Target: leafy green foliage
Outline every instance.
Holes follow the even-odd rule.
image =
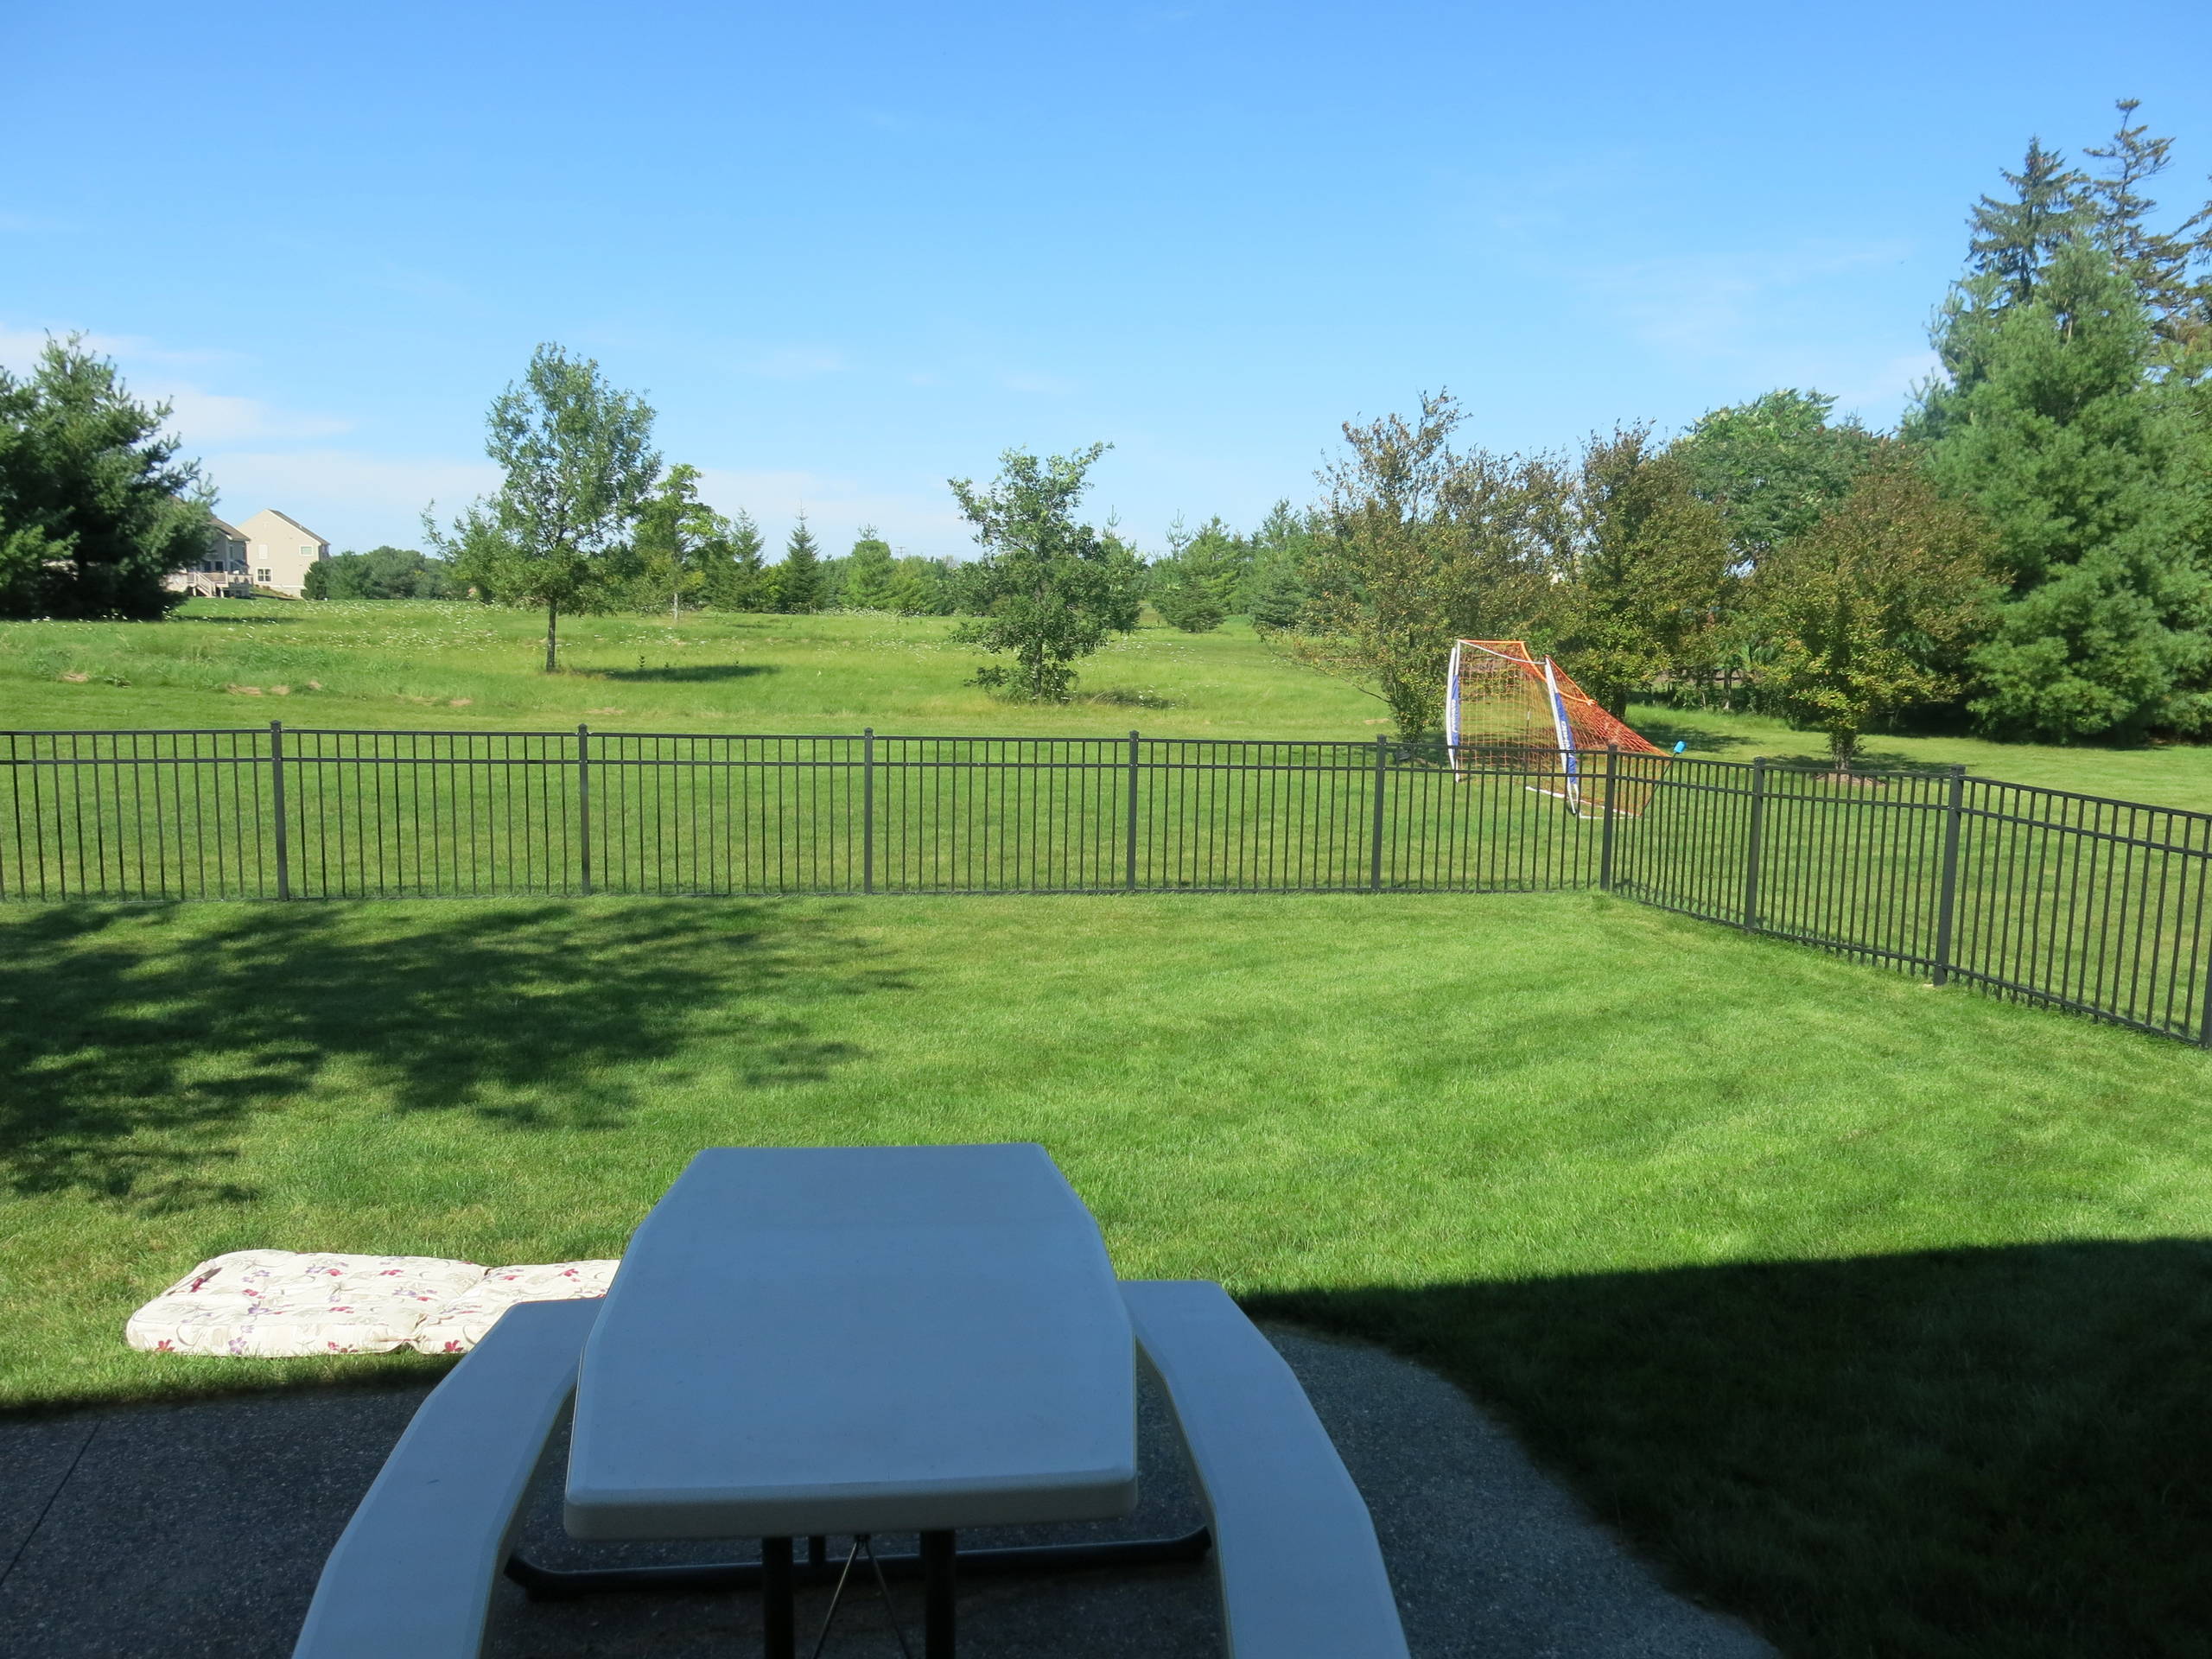
[[[697,498],[698,469],[680,463],[669,469],[657,490],[639,508],[631,549],[633,579],[655,607],[664,599],[672,619],[680,615],[685,599],[702,600],[714,573],[731,560],[733,524]]]
[[[955,632],[955,639],[1013,658],[1011,664],[982,665],[973,682],[1019,702],[1066,702],[1077,680],[1072,663],[1096,652],[1111,634],[1134,630],[1141,612],[1141,571],[1132,549],[1074,517],[1090,469],[1109,446],[1096,442],[1072,454],[1043,459],[1017,448],[1002,453],[999,479],[992,487],[978,490],[969,480],[948,482],[984,554],[959,572],[960,607],[972,617]]]
[[[1912,427],[1930,442],[1929,467],[1939,485],[1976,506],[1997,534],[1999,563],[2009,586],[1992,639],[1979,650],[1974,711],[1993,731],[2067,741],[2163,729],[2198,731],[2212,718],[2212,582],[2207,580],[2207,486],[2212,459],[2205,423],[2181,387],[2150,373],[2154,337],[2132,283],[2096,242],[2075,238],[2058,245],[2024,301],[1994,272],[1963,283],[1942,311],[1936,337],[1948,379],[1926,390]]]
[[[1694,489],[1721,513],[1735,557],[1745,568],[1753,565],[1772,548],[1805,531],[1848,492],[1876,441],[1855,419],[1830,423],[1834,397],[1791,388],[1770,391],[1750,403],[1709,410],[1673,448],[1688,464]]]
[[[1590,439],[1583,456],[1554,571],[1558,585],[1551,598],[1550,647],[1589,693],[1617,716],[1624,713],[1629,696],[1690,660],[1703,658],[1720,607],[1732,551],[1719,512],[1698,494],[1694,470],[1684,455],[1654,443],[1649,427],[1634,425]]]
[[[444,531],[425,511],[424,531],[435,547],[454,561],[457,575],[486,598],[546,611],[545,671],[556,669],[558,614],[599,608],[619,594],[619,581],[628,573],[626,537],[659,471],[659,455],[650,448],[653,412],[642,400],[608,386],[592,359],[569,357],[557,344],[538,346],[522,382],[512,384],[494,401],[487,418],[487,454],[502,467],[506,479],[495,496],[474,503]]]
[[[1453,451],[1450,439],[1464,416],[1449,393],[1424,394],[1415,418],[1393,415],[1343,430],[1350,453],[1321,474],[1328,493],[1324,530],[1313,541],[1301,578],[1309,593],[1296,631],[1275,636],[1291,659],[1352,683],[1385,703],[1402,743],[1417,744],[1441,722],[1443,673],[1453,637],[1514,637],[1535,631],[1552,607],[1555,558],[1567,530],[1572,485],[1548,460]]]
[[[304,577],[303,594],[309,600],[448,599],[460,597],[462,592],[446,562],[412,550],[382,545],[365,552],[343,552],[310,565]]]
[[[199,464],[179,460],[179,442],[163,432],[169,405],[142,404],[130,397],[111,362],[91,353],[73,336],[45,342],[36,366],[26,379],[0,370],[0,617],[154,619],[168,614],[181,597],[165,589],[164,577],[207,558],[216,540]]]
[[[1974,512],[1938,494],[1910,453],[1893,442],[1878,447],[1848,494],[1806,533],[1782,542],[1763,560],[1750,583],[1751,616],[1770,648],[1758,670],[1762,689],[1794,719],[1825,733],[1837,769],[1849,769],[1867,727],[1908,707],[1950,698],[1959,692],[1965,655],[1994,595],[1989,533]]]

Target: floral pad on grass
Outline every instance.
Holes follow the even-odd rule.
[[[260,1250],[232,1252],[201,1263],[131,1316],[124,1332],[130,1346],[143,1350],[270,1357],[336,1353],[384,1353],[406,1346],[434,1311],[480,1283],[486,1270],[478,1264],[437,1258]]]
[[[201,1263],[130,1316],[124,1332],[129,1345],[138,1350],[260,1357],[391,1352],[410,1346],[427,1353],[463,1352],[473,1347],[506,1308],[518,1302],[603,1297],[620,1262],[611,1260],[484,1268],[476,1263],[437,1258],[260,1250],[232,1252]]]
[[[521,1302],[596,1298],[605,1296],[620,1260],[590,1260],[554,1264],[505,1266],[491,1269],[478,1284],[436,1310],[418,1330],[411,1344],[425,1353],[464,1352],[479,1341],[508,1307]]]

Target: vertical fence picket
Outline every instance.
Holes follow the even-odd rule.
[[[287,817],[282,721],[271,721],[270,730],[270,766],[273,823],[273,849],[276,897],[279,900],[290,899],[289,830]]]

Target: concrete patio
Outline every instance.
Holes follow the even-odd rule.
[[[91,1659],[159,1652],[166,1659],[281,1659],[289,1653],[325,1554],[423,1395],[416,1389],[275,1395],[0,1421],[0,1649],[18,1659]],[[1755,1659],[1773,1650],[1744,1627],[1669,1592],[1453,1386],[1423,1369],[1372,1348],[1275,1328],[1269,1332],[1305,1385],[1372,1512],[1414,1654],[1510,1659]],[[973,1582],[962,1595],[962,1652],[976,1659],[1200,1659],[1221,1650],[1208,1568],[1158,1568]],[[509,1659],[744,1654],[758,1639],[757,1603],[744,1594],[628,1595],[535,1605],[504,1582],[497,1593],[491,1654]],[[1062,1528],[963,1536],[976,1544],[1180,1530],[1199,1522],[1164,1414],[1150,1397],[1143,1405],[1144,1507],[1113,1529]],[[578,1548],[558,1529],[559,1435],[534,1490],[521,1549],[543,1564],[734,1558],[742,1547]],[[871,1586],[849,1592],[824,1658],[874,1659],[899,1651]],[[798,1605],[803,1651],[811,1649],[828,1592],[805,1591]],[[893,1584],[914,1640],[918,1588]],[[882,1550],[912,1549],[912,1540],[885,1537]]]

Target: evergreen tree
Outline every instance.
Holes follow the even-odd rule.
[[[2140,100],[2117,100],[2121,122],[2108,144],[2086,151],[2107,164],[2101,174],[2087,182],[2085,194],[2098,236],[2122,274],[2131,281],[2154,331],[2171,346],[2187,347],[2205,331],[2205,289],[2191,280],[2192,242],[2183,233],[2153,230],[2148,221],[2158,203],[2143,192],[2143,186],[2169,168],[2171,138],[2151,136],[2147,124],[2132,122]]]
[[[2026,304],[2057,251],[2081,232],[2090,215],[2085,203],[2086,177],[2066,165],[2064,157],[2031,138],[2020,171],[2001,173],[2014,194],[2009,200],[1981,195],[1970,215],[1969,271],[1994,279],[1990,298],[1994,305]]]
[[[0,371],[0,617],[155,619],[164,615],[182,599],[165,588],[163,577],[207,558],[215,533],[198,463],[178,460],[179,442],[163,434],[169,406],[138,404],[129,397],[111,362],[92,354],[73,337],[46,340],[36,367],[26,379]]]
[[[701,593],[703,602],[717,611],[739,612],[773,608],[762,601],[764,537],[749,513],[741,509],[729,519],[720,546],[705,563]]]
[[[1227,614],[1219,583],[1209,575],[1202,565],[1186,557],[1167,561],[1156,567],[1151,593],[1152,603],[1162,619],[1172,626],[1186,632],[1201,633],[1217,629]]]
[[[873,525],[862,526],[848,560],[842,588],[841,603],[843,609],[876,611],[893,608],[893,590],[897,577],[892,550],[878,535]]]
[[[820,550],[802,512],[788,538],[784,559],[776,569],[775,610],[792,613],[810,613],[821,608]]]
[[[2133,285],[2097,242],[2078,237],[2061,243],[2024,303],[1994,270],[1961,283],[1941,314],[1934,336],[1946,378],[1924,390],[1910,429],[1929,442],[1931,474],[1939,486],[1977,507],[1997,535],[1999,567],[2010,591],[1998,609],[1994,636],[1975,653],[1979,688],[1970,707],[1990,730],[2062,741],[2163,728],[2193,732],[2206,727],[2212,663],[2212,582],[2208,582],[2206,480],[2212,475],[2212,447],[2183,386],[2151,373],[2155,337]]]
[[[1250,537],[1252,555],[1238,606],[1262,632],[1287,630],[1296,626],[1308,595],[1302,573],[1313,548],[1314,529],[1308,518],[1286,499],[1278,501]]]
[[[948,572],[943,564],[922,557],[904,557],[898,560],[889,596],[889,607],[906,616],[944,614],[950,607]]]

